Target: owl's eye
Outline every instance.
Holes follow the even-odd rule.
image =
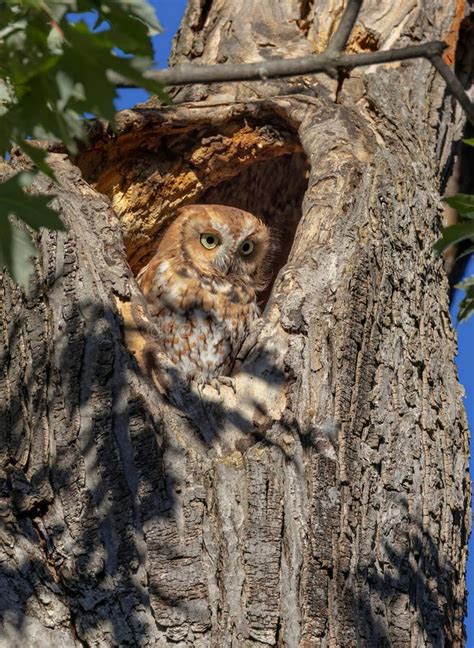
[[[254,248],[254,242],[250,240],[245,240],[242,244],[240,248],[241,253],[245,256],[250,255]]]
[[[212,249],[216,247],[219,243],[220,242],[218,238],[215,234],[209,233],[203,233],[200,237],[201,244],[207,249]]]

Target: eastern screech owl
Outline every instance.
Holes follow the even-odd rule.
[[[272,246],[270,230],[263,222],[248,212],[227,206],[202,204],[185,206],[179,209],[176,217],[165,232],[152,259],[139,273],[137,280],[149,304],[149,310],[157,324],[161,350],[170,358],[183,379],[205,382],[228,373],[251,324],[259,315],[255,292],[263,289],[267,283],[268,256]]]

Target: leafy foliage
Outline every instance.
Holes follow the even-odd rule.
[[[42,227],[63,231],[64,227],[57,213],[46,205],[52,196],[39,196],[27,195],[27,201],[21,186],[27,186],[31,180],[31,174],[23,172],[3,183],[2,187],[3,193],[3,205],[12,214],[20,212],[24,223],[37,232]],[[26,285],[29,277],[31,265],[31,257],[36,253],[30,237],[23,228],[15,226],[10,217],[2,217],[0,221],[0,267],[8,267],[13,275],[20,284]]]
[[[143,73],[151,67],[153,55],[150,36],[161,29],[152,9],[145,0],[24,0],[0,2],[0,152],[4,158],[15,143],[27,154],[39,170],[54,178],[54,173],[47,163],[46,152],[28,142],[30,138],[62,141],[70,152],[76,152],[78,141],[86,141],[87,135],[83,114],[90,114],[113,122],[116,88],[109,78],[110,73],[114,73],[167,100],[161,84],[144,77]],[[62,226],[58,217],[48,205],[48,199],[27,193],[23,189],[32,179],[31,175],[18,174],[0,186],[0,268],[6,266],[17,281],[25,285],[27,273],[18,271],[19,266],[27,267],[33,248],[25,243],[25,232],[16,227],[10,217],[14,216],[32,227],[48,227],[59,230]],[[14,259],[17,252],[22,263]],[[89,19],[94,16],[94,25]]]
[[[474,221],[469,221],[465,222],[461,222],[442,229],[442,236],[436,243],[434,247],[437,252],[441,253],[451,246],[462,241],[474,238]]]
[[[474,309],[474,276],[469,277],[469,278],[457,285],[457,287],[465,291],[465,295],[462,300],[459,306],[458,319],[461,321],[466,319],[473,313]]]
[[[442,229],[441,237],[439,238],[434,247],[436,251],[440,254],[451,246],[464,241],[469,241],[471,245],[457,254],[457,260],[474,252],[474,195],[459,193],[451,197],[442,199],[459,213],[460,222]],[[458,321],[466,320],[474,311],[474,276],[472,276],[455,286],[465,291],[465,294],[459,306],[458,315]],[[464,143],[474,147],[474,139],[465,139]]]

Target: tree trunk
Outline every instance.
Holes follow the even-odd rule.
[[[27,299],[4,276],[1,291],[0,429],[2,436],[2,505],[1,646],[319,647],[388,646],[462,646],[469,506],[468,433],[454,364],[455,340],[448,315],[447,284],[441,262],[432,251],[440,220],[439,187],[461,119],[430,63],[421,60],[355,70],[337,80],[314,77],[176,89],[174,106],[164,108],[152,103],[119,114],[116,133],[97,123],[88,148],[72,161],[59,152],[50,155],[63,185],[56,201],[69,232],[43,234],[35,282]],[[153,342],[153,327],[134,279],[178,205],[197,202],[230,204],[256,213],[279,232],[281,244],[263,317],[244,345],[234,372],[237,389],[186,391],[164,374],[166,362]],[[342,1],[191,0],[174,47],[173,62],[244,62],[323,51],[342,13]],[[422,4],[366,1],[349,43],[349,51],[377,50],[445,37],[452,60],[463,5],[443,0]],[[50,181],[42,177],[36,189],[51,192]],[[24,159],[13,156],[11,166],[22,167]]]

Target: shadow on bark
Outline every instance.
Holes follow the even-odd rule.
[[[13,509],[4,512],[2,527],[3,543],[15,554],[16,566],[1,568],[0,607],[3,624],[13,639],[30,634],[30,604],[38,597],[45,605],[54,596],[61,600],[61,613],[78,632],[77,641],[89,646],[87,636],[98,627],[106,627],[111,645],[145,645],[158,628],[173,641],[185,640],[179,619],[190,619],[198,637],[212,627],[208,586],[199,563],[204,542],[219,579],[219,551],[213,556],[213,544],[203,537],[196,539],[187,535],[188,519],[180,519],[181,514],[214,517],[206,490],[195,484],[190,507],[180,502],[186,477],[169,470],[173,455],[184,452],[184,447],[164,435],[159,422],[142,397],[129,398],[128,368],[110,373],[115,364],[112,330],[89,331],[84,338],[83,361],[87,358],[91,382],[83,385],[79,402],[70,405],[68,426],[87,412],[98,393],[109,392],[113,422],[109,418],[109,410],[89,418],[89,426],[80,425],[80,457],[66,444],[56,450],[56,460],[35,470],[16,468],[11,461],[1,488],[5,502],[13,496]],[[396,544],[382,538],[376,553],[384,556],[379,564],[357,565],[353,574],[331,574],[336,581],[346,577],[346,587],[352,601],[352,609],[342,613],[357,614],[361,646],[391,646],[391,637],[380,617],[396,615],[400,600],[423,612],[418,622],[434,646],[444,645],[440,630],[446,610],[439,605],[440,582],[436,582],[437,597],[433,596],[429,578],[454,568],[443,560],[433,539],[425,532],[421,523],[416,521],[417,534]],[[213,399],[191,393],[177,378],[170,391],[187,394],[186,407],[175,413],[190,420],[189,430],[210,460],[217,446],[225,447],[218,423],[228,418],[247,436],[247,447],[272,446],[290,463],[294,457],[273,441],[267,429],[255,430],[254,422]],[[314,431],[297,429],[287,420],[277,424],[298,438],[304,453],[317,453]],[[77,381],[77,372],[67,347],[60,364],[66,386]],[[113,321],[116,315],[99,305],[83,304],[80,308],[93,314],[95,322]],[[267,357],[267,371],[276,381],[288,378]],[[454,592],[440,589],[448,610]],[[34,386],[37,376],[31,374],[29,384],[24,384],[24,395]],[[14,348],[19,325],[11,331],[10,348]],[[65,501],[77,504],[76,512],[64,508]],[[154,573],[153,582],[147,582],[144,570]],[[64,523],[58,523],[58,506],[62,507]],[[9,413],[2,404],[0,415],[4,421]],[[82,478],[88,495],[77,489]],[[174,580],[169,577],[169,562],[173,563]],[[83,477],[78,468],[84,461],[85,469]],[[408,514],[408,503],[398,501]],[[51,511],[56,513],[56,523],[52,524]],[[360,583],[352,590],[352,580]]]
[[[363,645],[372,646],[388,647],[392,645],[392,639],[384,619],[392,624],[397,616],[408,608],[418,611],[415,634],[426,639],[431,647],[455,646],[455,638],[442,631],[447,612],[451,607],[456,596],[453,583],[462,581],[463,575],[458,573],[450,561],[443,558],[434,539],[426,530],[420,519],[411,519],[412,537],[399,537],[396,543],[381,538],[380,545],[376,550],[381,557],[378,565],[374,562],[359,566],[357,572],[363,587],[353,590],[355,608],[358,614],[358,625]],[[407,497],[394,495],[393,498],[405,512],[406,518],[410,519]],[[405,633],[408,642],[414,630],[408,625],[399,628]]]
[[[175,453],[185,453],[185,449],[164,436],[160,421],[141,393],[130,394],[129,376],[133,373],[144,386],[149,378],[139,375],[139,368],[125,365],[115,337],[117,314],[98,303],[72,304],[66,319],[69,323],[54,344],[64,352],[55,362],[61,371],[61,388],[47,400],[36,391],[46,377],[53,393],[60,379],[45,354],[25,353],[27,372],[16,376],[18,391],[0,405],[0,420],[4,421],[4,449],[10,456],[2,489],[7,507],[4,519],[3,536],[7,546],[19,548],[13,559],[14,567],[3,567],[0,606],[4,623],[21,633],[37,597],[43,600],[57,595],[81,637],[86,637],[89,630],[103,623],[109,624],[111,640],[121,645],[138,645],[153,632],[150,621],[165,630],[165,616],[169,616],[171,627],[182,613],[204,630],[210,624],[206,584],[194,570],[201,548],[186,539],[186,520],[178,520],[185,507],[176,507],[184,484],[168,467]],[[170,392],[187,396],[181,412],[174,406],[177,416],[190,422],[187,428],[204,454],[212,453],[217,443],[226,446],[219,425],[227,418],[245,434],[255,425],[238,411],[189,390],[176,376]],[[36,435],[42,436],[41,425],[28,429],[20,414],[34,395],[37,416],[52,415],[50,436],[38,457],[15,457],[22,444],[34,446]],[[24,345],[30,348],[27,319],[18,318],[9,329],[7,347],[11,352]],[[161,583],[159,563],[174,563],[175,583],[165,574]],[[200,516],[205,514],[207,492],[195,487]],[[283,381],[284,375],[268,361],[268,380]],[[248,446],[259,440],[271,446],[272,442],[262,433],[250,436]],[[82,331],[77,330],[75,315],[87,313],[87,320]],[[159,608],[159,620],[140,610],[150,610],[150,596],[155,599],[151,607]],[[144,567],[154,572],[155,582],[145,585]],[[42,296],[38,294],[31,295],[28,307],[33,307]],[[54,412],[63,411],[64,419],[54,422]],[[169,631],[170,638],[177,641],[179,630]],[[189,590],[195,588],[196,599],[189,601]],[[170,530],[174,520],[181,529]],[[21,546],[28,558],[21,558]],[[17,430],[12,418],[18,416]],[[148,390],[154,392],[154,386],[148,383]],[[146,529],[153,523],[152,534]],[[163,520],[162,535],[158,531]]]

